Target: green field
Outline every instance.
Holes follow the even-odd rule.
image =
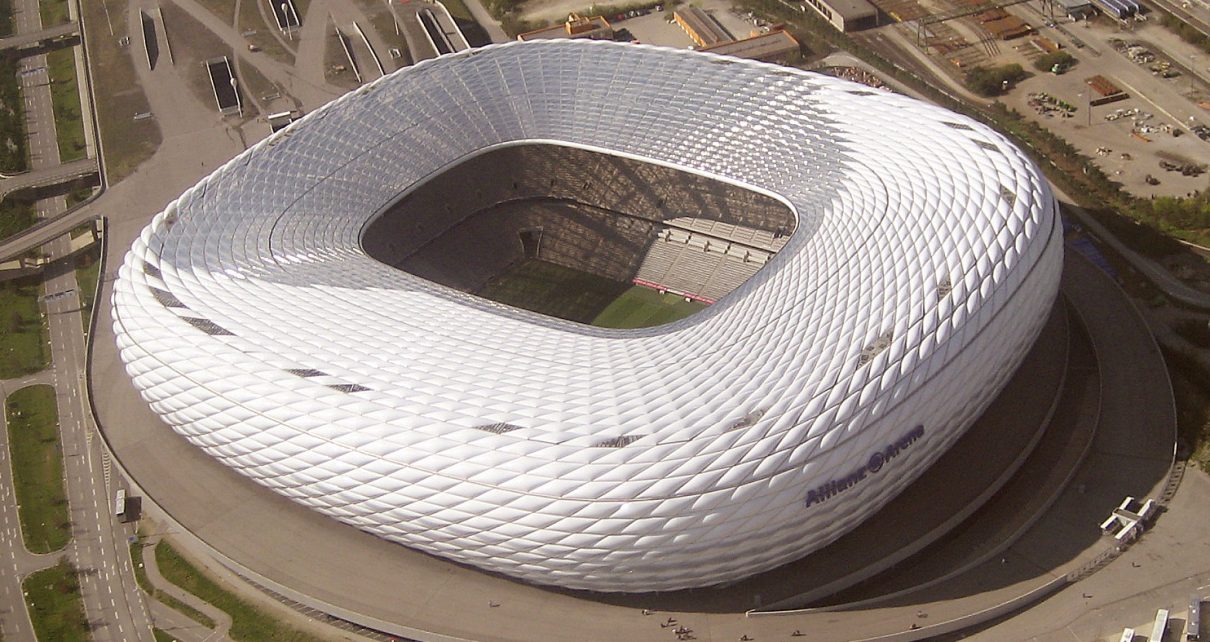
[[[443,4],[450,13],[452,18],[459,20],[474,21],[473,16],[462,0],[439,0]]]
[[[0,239],[5,239],[33,226],[37,221],[35,210],[31,201],[6,197],[0,203]]]
[[[0,56],[0,172],[15,173],[29,169],[29,161],[27,156],[26,137],[23,102],[18,81],[18,58],[9,56]]]
[[[148,578],[143,557],[145,545],[141,537],[130,545],[131,558],[137,583],[143,591],[156,600],[188,617],[208,629],[215,629],[215,623],[210,617],[188,605],[169,594],[153,586]]]
[[[13,35],[14,31],[13,0],[0,0],[0,37],[5,37]]]
[[[538,260],[524,260],[494,279],[476,294],[485,298],[535,312],[585,324],[616,329],[629,329],[656,326],[689,316],[705,307],[702,303],[688,302],[676,295],[662,295],[650,289],[612,280],[590,273]]]
[[[543,314],[581,323],[589,324],[618,297],[632,286],[628,284],[612,281],[593,274],[538,260],[525,260],[515,265],[505,273],[495,278],[476,294],[485,298]]]
[[[47,54],[47,62],[51,83],[52,102],[60,156],[60,162],[64,163],[84,158],[86,149],[80,97],[76,75],[74,48],[65,48]]]
[[[94,303],[96,291],[98,285],[100,262],[99,258],[100,250],[99,243],[76,258],[76,278],[82,310],[81,315],[84,333],[87,337],[90,326],[92,307]]]
[[[26,548],[32,553],[46,553],[63,548],[71,539],[71,520],[63,483],[64,472],[55,394],[53,386],[43,384],[25,387],[9,395],[5,403],[10,455],[20,522]]]
[[[233,640],[251,642],[308,642],[321,639],[293,628],[253,605],[223,588],[198,570],[165,541],[161,540],[156,546],[154,552],[159,569],[164,578],[232,616],[232,627],[229,635]]]
[[[40,0],[39,5],[42,23],[44,28],[67,23],[69,19],[67,0]]]
[[[687,317],[705,308],[705,304],[694,301],[686,301],[684,297],[672,294],[662,294],[649,288],[634,285],[610,304],[592,321],[592,325],[609,328],[628,329],[657,326]]]
[[[42,289],[36,276],[20,280],[0,283],[0,379],[15,378],[43,370],[49,362],[49,349],[46,344],[46,327],[37,301]]]
[[[23,581],[23,589],[37,640],[53,640],[57,642],[84,642],[90,639],[88,622],[82,603],[76,569],[64,558],[55,566],[31,574]]]

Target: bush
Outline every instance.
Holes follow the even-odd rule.
[[[1210,190],[1204,190],[1189,198],[1160,197],[1147,201],[1140,200],[1138,205],[1139,217],[1161,229],[1196,230],[1210,230]]]
[[[1024,69],[1016,63],[991,67],[977,66],[969,70],[966,75],[966,83],[974,91],[985,96],[997,96],[1002,94],[1009,88],[1026,76]]]
[[[1034,67],[1038,70],[1044,72],[1050,72],[1057,66],[1061,70],[1065,70],[1071,68],[1076,63],[1076,59],[1071,55],[1064,51],[1056,51],[1056,52],[1045,54],[1034,61]]]

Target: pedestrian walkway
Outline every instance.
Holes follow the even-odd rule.
[[[213,632],[185,617],[192,625],[190,631],[195,628],[207,632],[203,639],[212,640],[228,640],[228,634],[232,625],[232,619],[227,613],[167,580],[160,572],[154,551],[161,538],[157,536],[145,540],[143,563],[149,581],[157,589],[199,611],[212,619],[216,625]],[[173,614],[177,612],[169,608]],[[157,612],[153,607],[153,614]]]

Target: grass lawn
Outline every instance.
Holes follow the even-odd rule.
[[[41,292],[41,282],[35,277],[0,283],[0,379],[14,378],[37,372],[45,368],[49,362],[49,349],[46,345],[47,339],[46,325],[39,308],[38,299]]]
[[[69,208],[85,201],[92,196],[94,189],[93,187],[83,187],[70,191],[66,196],[66,203]]]
[[[239,4],[238,28],[241,33],[250,30],[256,30],[255,34],[246,37],[248,42],[257,46],[275,60],[287,65],[294,65],[294,53],[285,47],[282,43],[274,34],[278,29],[275,17],[265,0],[244,0]],[[290,36],[285,36],[287,42],[291,42],[293,46],[297,46],[297,34]],[[264,8],[264,14],[260,11]]]
[[[223,21],[226,25],[233,25],[235,16],[235,7],[236,3],[232,0],[200,0],[200,3]],[[243,0],[246,2],[255,2],[252,0]],[[264,0],[254,0],[258,2]]]
[[[705,308],[705,304],[694,301],[686,301],[684,297],[672,294],[662,294],[649,288],[634,286],[616,299],[592,321],[592,325],[618,329],[630,329],[657,326],[687,317]]]
[[[25,387],[9,395],[5,404],[10,454],[22,533],[26,548],[33,553],[46,553],[63,548],[71,540],[71,519],[63,481],[64,471],[54,387],[45,384]]]
[[[167,542],[162,540],[157,545],[154,552],[161,574],[171,582],[231,615],[233,622],[230,635],[233,640],[251,642],[318,642],[322,639],[290,627],[246,601],[222,588],[210,578],[202,573],[177,553]]]
[[[594,274],[538,260],[529,259],[519,262],[479,291],[478,295],[501,303],[576,322],[590,324],[616,298],[632,286],[627,283],[622,283],[603,278]]]
[[[18,60],[14,57],[0,55],[0,172],[15,173],[27,170],[29,166],[27,154],[27,144],[23,105],[17,76]]]
[[[656,326],[686,317],[704,308],[702,303],[685,301],[683,297],[671,294],[662,295],[654,290],[608,279],[594,274],[538,260],[528,259],[514,265],[475,294],[498,302],[547,315],[594,326],[618,329],[630,329]]]
[[[57,642],[85,642],[90,639],[88,621],[83,607],[76,570],[64,557],[53,567],[33,573],[24,580],[23,587],[35,634],[38,640],[53,640]]]
[[[42,25],[45,28],[67,23],[69,19],[67,0],[40,0],[39,3]]]
[[[85,337],[89,329],[92,308],[98,283],[100,263],[99,256],[101,244],[97,243],[88,251],[83,253],[76,258],[76,276],[77,286],[82,307],[81,317],[84,328]]]
[[[204,627],[211,629],[215,628],[215,623],[210,617],[168,594],[151,585],[144,566],[143,557],[145,546],[141,538],[135,542],[130,544],[130,552],[137,583],[143,591],[165,605],[183,614]]]
[[[47,54],[47,64],[51,82],[52,100],[60,157],[62,163],[84,158],[86,150],[80,100],[76,75],[74,47],[57,50]]]
[[[475,21],[469,10],[462,0],[439,0],[443,4],[450,13],[452,17],[458,20],[462,20]]]
[[[31,201],[6,197],[0,203],[0,239],[4,239],[14,235],[34,225],[37,221],[35,210]]]
[[[14,34],[13,5],[13,0],[0,0],[0,37],[6,37]]]
[[[162,630],[157,628],[153,628],[153,635],[156,642],[176,642],[176,638],[166,632]]]

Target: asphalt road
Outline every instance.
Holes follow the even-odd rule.
[[[0,38],[0,50],[27,47],[48,40],[79,35],[78,22],[69,22],[64,24],[51,27],[37,31],[27,32],[22,32],[12,36]]]
[[[12,473],[8,450],[6,412],[0,412],[0,633],[4,640],[33,641],[34,635],[23,598],[22,580],[28,574],[54,563],[53,559],[29,553],[24,546],[20,530],[16,498],[13,490]],[[50,371],[45,371],[28,377],[0,381],[0,400],[6,400],[8,395],[26,386],[51,383]]]
[[[0,197],[24,189],[44,187],[61,183],[77,178],[85,177],[98,172],[98,163],[93,159],[81,159],[64,164],[46,167],[28,172],[4,177],[0,181]],[[35,70],[35,76],[44,74],[45,70]]]
[[[45,305],[53,364],[39,376],[55,386],[69,505],[72,519],[73,538],[64,552],[40,556],[26,554],[17,529],[5,529],[4,545],[18,572],[14,579],[53,564],[65,553],[79,571],[82,598],[93,640],[152,640],[150,620],[133,575],[125,539],[130,530],[113,524],[108,485],[108,470],[84,394],[86,365],[79,295],[72,261],[57,261],[48,268],[44,281]],[[33,174],[61,169],[45,54],[23,57],[19,68]],[[0,610],[12,614],[13,631],[5,631],[6,638],[33,640],[20,591],[10,598],[7,589],[0,594]],[[18,0],[14,7],[18,34],[42,31],[38,0]],[[67,207],[62,196],[39,200],[35,205],[40,218],[57,218]],[[44,247],[52,258],[66,257],[71,251],[68,238],[61,236]]]

